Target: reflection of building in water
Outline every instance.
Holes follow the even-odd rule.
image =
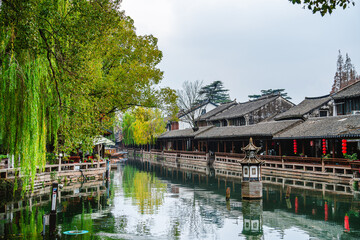
[[[263,223],[262,219],[263,209],[262,200],[243,200],[242,202],[243,224],[243,229],[242,234],[244,234],[245,235],[247,239],[262,239],[263,233],[263,226],[262,228]]]

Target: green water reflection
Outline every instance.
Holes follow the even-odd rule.
[[[360,239],[360,200],[351,194],[331,194],[316,190],[303,189],[292,186],[290,196],[286,200],[287,185],[264,183],[263,190],[263,199],[259,201],[241,201],[241,182],[237,179],[213,177],[203,174],[139,162],[130,162],[125,166],[112,172],[110,183],[99,181],[66,186],[61,192],[61,200],[57,210],[57,233],[53,236],[46,235],[44,239],[186,239]],[[42,239],[42,216],[48,213],[50,208],[49,191],[34,198],[11,202],[0,201],[0,239]],[[88,234],[75,237],[65,236],[63,231],[88,229]],[[231,190],[231,199],[227,202],[224,195],[228,186]]]
[[[139,211],[143,214],[152,214],[162,205],[164,198],[164,194],[166,191],[166,184],[161,181],[156,177],[154,173],[142,172],[135,168],[131,166],[125,166],[123,173],[123,177],[122,184],[124,191],[125,197],[131,197],[134,203],[139,206]]]

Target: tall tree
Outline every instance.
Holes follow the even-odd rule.
[[[177,98],[177,103],[180,110],[180,114],[182,115],[182,121],[189,123],[192,127],[196,127],[196,117],[200,115],[202,109],[201,107],[197,108],[196,106],[203,102],[202,94],[200,94],[200,92],[202,88],[202,81],[197,80],[193,82],[187,81],[184,82],[181,90],[177,90],[178,100]]]
[[[129,111],[125,113],[122,119],[121,128],[122,128],[123,142],[126,145],[131,145],[135,144],[134,135],[134,123],[136,119],[135,118],[134,114],[133,114]]]
[[[158,109],[145,108],[141,107],[137,107],[131,111],[126,112],[123,118],[122,123],[122,128],[124,143],[127,145],[135,144],[136,145],[154,144],[158,136],[165,132],[165,123],[161,111]]]
[[[334,82],[330,93],[335,93],[339,91],[349,85],[355,82],[360,80],[360,78],[357,74],[354,66],[352,65],[350,57],[346,54],[345,64],[342,55],[340,49],[339,52],[337,62],[337,69],[334,78]]]
[[[279,95],[286,99],[291,99],[285,91],[285,89],[268,89],[264,90],[261,90],[261,94],[257,94],[249,95],[247,96],[251,99],[249,100],[255,100],[261,97],[271,95]]]
[[[202,101],[208,101],[216,104],[221,103],[223,103],[231,101],[228,92],[230,90],[224,88],[222,81],[218,81],[215,81],[210,84],[203,87],[201,89],[199,93],[202,97]]]
[[[46,146],[53,144],[57,150],[70,151],[79,147],[90,149],[93,142],[93,138],[112,126],[114,119],[114,112],[134,106],[163,107],[171,111],[177,110],[173,107],[176,97],[175,92],[168,88],[162,89],[156,85],[161,81],[163,74],[157,67],[163,55],[157,46],[157,39],[151,35],[143,36],[136,35],[132,19],[119,10],[121,1],[113,0],[90,1],[86,0],[42,0],[14,0],[12,1],[1,1],[0,8],[0,133],[3,147],[2,151],[11,155],[20,160],[22,175],[34,178],[37,166],[44,166]]]
[[[345,9],[351,5],[354,6],[356,1],[352,0],[288,0],[294,4],[302,4],[304,8],[308,8],[310,10],[315,14],[316,13],[320,13],[323,17],[326,13],[330,14],[338,7]]]

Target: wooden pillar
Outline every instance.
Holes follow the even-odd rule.
[[[198,151],[201,151],[200,145],[201,147],[200,141],[198,141]]]
[[[332,158],[335,158],[335,139],[330,140],[332,141],[332,149],[333,155],[332,153]]]
[[[279,156],[282,156],[282,150],[281,145],[281,141],[279,141]]]
[[[175,150],[178,150],[178,142],[179,141],[175,140]]]
[[[302,152],[305,156],[305,146],[304,141],[306,140],[302,140]]]
[[[218,141],[217,144],[217,152],[220,152],[220,141]]]
[[[208,148],[209,143],[210,142],[206,141],[206,152],[209,152],[209,146]]]
[[[192,144],[192,151],[194,151],[194,140],[191,140]]]
[[[226,141],[224,141],[224,145],[223,143],[224,147],[224,148],[223,152],[226,153]]]
[[[234,141],[230,142],[232,143],[232,153],[234,153]]]
[[[268,155],[268,140],[265,140],[265,155]]]

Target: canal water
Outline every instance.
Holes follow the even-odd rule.
[[[41,235],[42,227],[42,216],[49,213],[51,205],[50,192],[46,191],[28,199],[7,201],[4,196],[0,196],[0,239],[157,239],[313,239],[360,239],[360,202],[357,197],[350,194],[324,192],[320,190],[306,190],[294,187],[288,189],[286,185],[265,183],[263,187],[263,199],[256,201],[245,201],[241,199],[241,182],[237,179],[223,178],[204,174],[151,165],[143,162],[130,162],[111,172],[111,181],[107,183],[103,181],[97,181],[82,183],[69,183],[61,190],[60,201],[57,206],[57,231],[55,236]],[[87,234],[74,236],[65,235],[64,232],[70,230],[88,230]],[[232,192],[229,202],[225,199],[227,187]],[[287,192],[291,194],[286,199]],[[46,226],[47,233],[50,226]]]

